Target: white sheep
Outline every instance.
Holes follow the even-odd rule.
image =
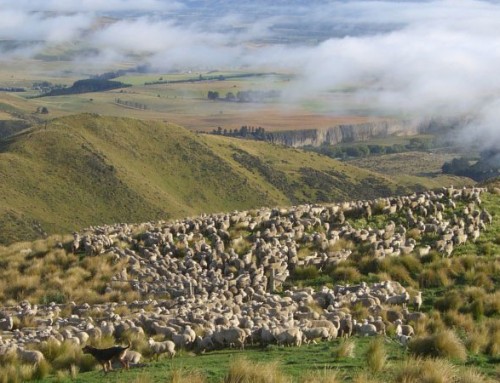
[[[175,345],[173,341],[167,340],[162,342],[158,342],[153,339],[154,338],[149,338],[148,343],[150,347],[154,353],[156,357],[156,360],[158,360],[160,354],[164,353],[168,353],[170,358],[172,359],[175,355],[176,351],[175,350]]]
[[[132,364],[136,364],[140,363],[141,357],[142,359],[142,354],[136,351],[131,350],[127,349],[122,359],[124,361],[128,364],[126,365]]]
[[[21,348],[17,348],[17,353],[19,357],[22,361],[26,363],[38,365],[39,364],[45,359],[44,355],[40,351],[36,350],[25,350]]]

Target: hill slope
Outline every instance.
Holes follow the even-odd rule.
[[[132,222],[180,217],[199,213],[309,202],[367,198],[405,191],[397,188],[395,183],[383,176],[315,154],[258,142],[195,134],[175,125],[86,114],[54,119],[46,125],[28,130],[0,142],[0,243],[37,238],[45,233],[67,232],[90,225],[117,222]]]

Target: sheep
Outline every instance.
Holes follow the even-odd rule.
[[[227,329],[221,329],[213,334],[212,338],[215,344],[222,346],[238,347],[243,350],[246,337],[245,331],[240,328],[236,327],[232,327]]]
[[[312,342],[316,345],[316,339],[326,340],[330,338],[329,329],[325,327],[306,327],[302,329],[303,336],[306,343]]]
[[[404,293],[391,296],[387,297],[385,303],[393,305],[404,305],[408,303],[410,299],[410,295],[405,291]]]
[[[25,350],[19,347],[18,349],[17,347],[17,353],[19,357],[22,361],[26,363],[38,365],[39,364],[46,358],[44,356],[40,351],[36,350]]]
[[[301,346],[303,338],[303,333],[300,328],[295,327],[286,329],[277,335],[277,341],[278,345],[291,346]],[[328,335],[328,330],[326,329],[326,335]]]
[[[157,361],[161,353],[168,353],[168,354],[171,360],[175,355],[176,354],[174,341],[167,340],[162,342],[158,342],[154,340],[151,336],[148,340],[148,343],[151,349],[154,353]]]
[[[414,309],[414,311],[419,311],[423,302],[422,296],[422,292],[420,291],[418,291],[416,295],[413,297],[412,301]]]
[[[403,335],[408,336],[413,336],[415,333],[413,327],[410,325],[404,325],[403,326],[402,321],[399,320],[396,322],[397,326],[395,332],[397,336]]]
[[[139,364],[142,357],[142,354],[136,351],[131,350],[127,349],[122,359],[127,365],[133,364],[134,365]]]
[[[400,334],[402,335],[397,335],[396,338],[403,346],[407,346],[410,341],[411,341],[412,337],[411,336]]]
[[[203,353],[210,350],[214,349],[214,344],[210,335],[208,335],[204,337],[197,336],[193,344],[195,352],[198,353]]]
[[[172,340],[175,345],[175,347],[179,349],[182,348],[188,347],[190,345],[190,341],[191,337],[189,335],[185,334],[178,334],[174,333],[173,335],[172,333]]]
[[[366,320],[364,320],[364,322],[365,323],[356,325],[356,333],[360,335],[361,336],[373,336],[378,334],[377,329],[375,325],[371,324]]]

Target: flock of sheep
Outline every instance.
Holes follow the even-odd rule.
[[[455,248],[469,240],[475,241],[493,217],[481,207],[481,188],[444,188],[439,191],[397,197],[323,205],[311,205],[207,215],[171,222],[146,223],[139,225],[121,224],[91,228],[74,236],[72,252],[85,252],[88,257],[112,253],[117,261],[126,265],[107,287],[107,293],[125,283],[144,296],[144,300],[93,305],[71,303],[71,315],[62,315],[64,307],[54,303],[42,306],[33,305],[25,301],[14,307],[0,308],[0,354],[16,349],[22,361],[36,363],[43,359],[43,354],[35,349],[40,342],[72,342],[82,346],[109,334],[120,340],[125,333],[147,337],[153,355],[167,354],[172,358],[180,348],[200,353],[227,347],[243,348],[248,345],[268,345],[299,346],[306,343],[354,335],[369,336],[385,333],[388,326],[393,326],[398,341],[405,345],[414,333],[411,324],[426,316],[420,310],[422,303],[421,292],[409,291],[398,282],[386,281],[370,284],[344,285],[335,280],[333,286],[319,289],[291,287],[290,277],[298,268],[313,267],[323,270],[350,257],[352,251],[342,246],[351,243],[362,245],[376,259],[411,254],[417,257],[426,256],[432,248],[449,257]],[[368,219],[381,213],[391,220],[382,228],[368,227],[358,230],[349,223],[361,217]],[[14,317],[21,319],[29,315],[37,325],[30,328],[14,328]],[[428,245],[423,245],[414,238],[431,235],[439,239]],[[140,361],[141,355],[136,351],[128,351],[127,356],[132,364]],[[360,307],[364,308],[367,317],[359,318]],[[127,306],[126,315],[119,315],[122,306]]]

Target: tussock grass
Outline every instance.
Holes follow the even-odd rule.
[[[394,381],[398,383],[451,383],[455,381],[456,368],[449,362],[443,359],[432,359],[410,358],[402,364],[396,372]]]
[[[364,372],[362,372],[355,376],[353,380],[353,383],[376,383],[379,381],[375,380],[374,380],[372,375]]]
[[[230,363],[228,374],[224,378],[224,383],[287,383],[291,380],[283,374],[280,370],[279,364],[276,361],[267,363],[255,362],[250,361],[244,358],[237,358]]]
[[[455,328],[460,329],[468,333],[470,333],[475,328],[477,324],[474,320],[473,316],[470,314],[462,314],[455,310],[446,312],[443,316],[443,320],[446,325],[451,328]]]
[[[300,383],[341,383],[343,380],[337,376],[339,375],[337,371],[330,369],[325,368],[320,371],[313,372],[307,374],[300,379]]]
[[[489,332],[489,339],[490,339],[486,348],[486,353],[492,357],[496,357],[500,356],[500,321],[497,320],[491,324]]]
[[[333,350],[332,354],[336,359],[341,358],[353,358],[355,355],[355,343],[353,340],[349,339],[345,339],[340,342],[340,344]]]
[[[207,381],[204,375],[199,371],[189,371],[185,369],[176,368],[172,372],[169,379],[167,379],[167,383],[204,383]]]
[[[463,370],[461,370],[456,379],[456,383],[487,383],[491,381],[481,373],[475,369],[473,368],[468,368]]]
[[[412,354],[419,356],[439,357],[441,358],[456,359],[461,361],[465,361],[467,357],[466,348],[462,342],[452,330],[444,330],[428,336],[414,338],[409,344],[409,349]]]
[[[384,340],[380,337],[376,337],[370,341],[365,355],[366,361],[368,367],[371,372],[376,373],[381,372],[385,368],[387,360],[387,355],[384,344]]]
[[[490,336],[488,330],[484,324],[477,324],[471,331],[467,333],[466,338],[465,344],[468,351],[475,354],[484,353],[488,344],[490,340]]]
[[[336,283],[355,283],[359,282],[362,278],[361,274],[356,267],[350,266],[346,266],[342,265],[335,268],[330,275]]]

